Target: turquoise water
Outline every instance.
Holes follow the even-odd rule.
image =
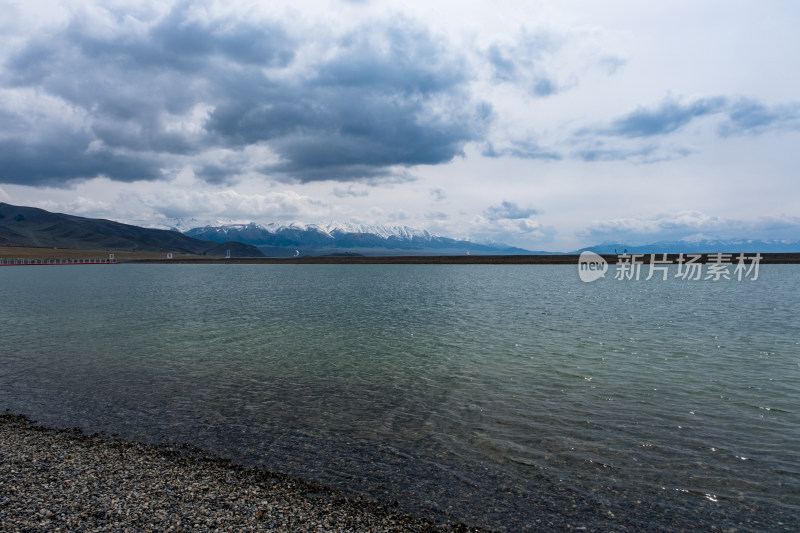
[[[50,425],[100,431],[150,442],[187,442],[245,463],[291,474],[397,504],[405,510],[510,532],[572,525],[600,528],[798,530],[800,519],[800,266],[762,265],[758,281],[615,280],[581,283],[575,266],[403,265],[112,265],[73,267],[8,267],[0,269],[3,305],[0,311],[0,407]]]

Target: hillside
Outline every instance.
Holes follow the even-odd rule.
[[[77,249],[97,249],[123,251],[143,251],[222,255],[230,248],[232,257],[258,257],[263,254],[255,247],[240,243],[223,243],[206,241],[190,237],[174,231],[143,228],[103,219],[93,219],[51,212],[41,209],[0,203],[0,245],[11,246]]]

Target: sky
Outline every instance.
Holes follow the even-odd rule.
[[[333,221],[410,226],[453,238],[502,242],[531,250],[568,251],[603,242],[639,244],[668,240],[751,238],[800,241],[800,111],[800,3],[784,1],[680,0],[661,2],[571,0],[492,2],[330,0],[308,1],[90,1],[0,0],[0,202],[148,226],[199,225],[235,222],[322,223]]]

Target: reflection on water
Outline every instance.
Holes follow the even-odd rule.
[[[764,265],[758,282],[614,281],[581,284],[575,268],[559,266],[325,265],[121,265],[111,267],[5,268],[0,273],[6,303],[0,311],[0,340],[5,349],[0,361],[0,406],[55,426],[79,426],[149,441],[184,441],[255,464],[402,504],[405,509],[512,531],[576,522],[600,528],[618,520],[633,527],[734,527],[758,529],[797,525],[800,512],[800,406],[799,267]]]

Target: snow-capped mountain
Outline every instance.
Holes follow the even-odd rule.
[[[429,240],[437,236],[428,231],[409,227],[408,226],[350,223],[330,222],[329,223],[320,225],[308,225],[305,229],[315,228],[331,235],[338,233],[359,233],[376,235],[388,239],[392,237],[402,239],[420,239]]]
[[[436,235],[428,231],[404,226],[331,222],[324,224],[313,224],[293,223],[287,225],[250,223],[197,227],[184,232],[188,236],[217,242],[236,241],[257,246],[265,255],[288,256],[299,253],[305,255],[322,255],[344,253],[356,253],[364,255],[457,254],[522,254],[531,252],[501,244],[479,244]]]
[[[613,243],[609,242],[581,249],[573,253],[580,253],[584,251],[591,251],[602,254],[645,253],[751,253],[759,252],[764,253],[785,253],[800,252],[800,241],[747,239],[687,239],[676,241],[662,241],[644,245],[633,245],[621,243]]]
[[[223,219],[210,219],[184,218],[172,217],[174,218],[148,219],[125,219],[125,223],[131,224],[146,228],[155,229],[162,229],[185,233],[191,229],[203,226],[217,226],[236,225],[235,221]]]
[[[245,224],[235,223],[224,223],[208,224],[202,227],[185,228],[185,224],[172,226],[185,233],[194,232],[200,229],[205,230],[211,230],[221,235],[254,232],[262,232],[277,233],[291,231],[308,231],[321,233],[332,237],[337,234],[369,234],[381,237],[385,239],[393,238],[404,239],[418,239],[429,240],[437,236],[426,230],[422,230],[405,226],[355,223],[349,222],[344,223],[332,221],[324,224],[307,224],[296,222],[285,224],[270,223],[265,225],[253,222]]]

